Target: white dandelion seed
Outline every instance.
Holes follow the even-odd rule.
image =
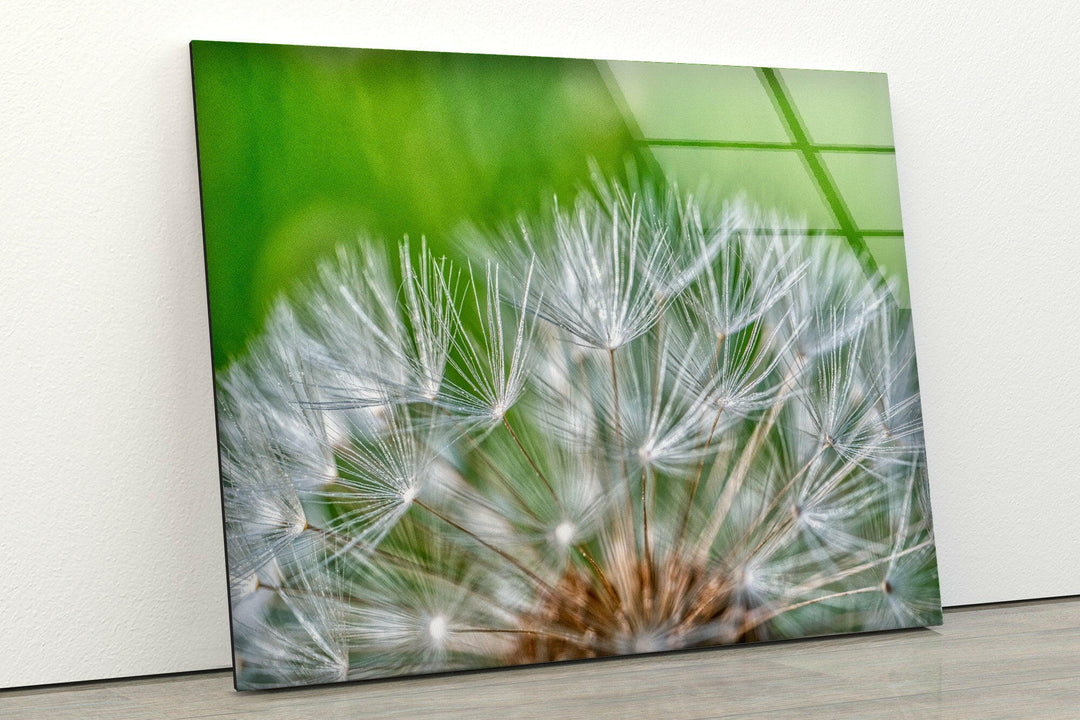
[[[480,291],[470,265],[468,273],[468,289],[466,293],[481,329],[478,338],[468,330],[460,311],[450,312],[453,349],[457,352],[448,360],[462,380],[448,384],[437,402],[457,417],[482,424],[499,424],[524,392],[529,371],[530,347],[535,328],[535,317],[532,313],[528,298],[531,290],[532,272],[531,266],[525,270],[523,298],[513,318],[504,319],[504,305],[500,292],[499,266],[488,263],[485,276],[485,292]],[[444,284],[445,289],[440,302],[451,304],[454,299],[450,289]]]
[[[679,368],[685,361],[685,349],[672,341],[670,331],[663,328],[655,337],[636,343],[616,358],[616,369],[620,382],[617,402],[611,384],[592,379],[594,408],[599,411],[599,418],[610,434],[621,433],[621,446],[625,449],[632,464],[657,472],[677,471],[693,465],[709,452],[708,439],[701,429],[713,419],[697,387],[679,380]],[[594,371],[597,376],[608,371],[605,366]]]
[[[716,337],[722,339],[733,335],[759,320],[791,292],[805,274],[810,261],[800,258],[800,246],[793,244],[785,248],[778,229],[780,222],[774,219],[757,220],[742,207],[737,206],[727,210],[721,221],[722,231],[714,249],[701,238],[697,252],[700,259],[700,281],[692,286],[686,301],[692,312],[706,323]],[[786,322],[780,321],[776,324],[783,327]]]
[[[609,351],[617,349],[648,331],[662,315],[669,298],[656,288],[667,284],[674,267],[671,254],[665,242],[644,242],[640,208],[635,203],[625,213],[622,208],[605,208],[594,199],[584,195],[571,213],[562,213],[556,208],[551,224],[532,227],[522,224],[520,241],[528,252],[537,299],[534,305],[539,316],[587,345]],[[520,266],[525,258],[512,255],[512,262]]]
[[[338,450],[338,474],[334,483],[309,493],[308,498],[331,508],[331,521],[326,529],[332,532],[336,547],[332,559],[356,548],[362,551],[369,551],[390,531],[437,477],[433,471],[449,440],[445,426],[414,419],[406,409],[394,406],[391,410],[389,427],[380,423],[358,434],[349,446]]]
[[[815,432],[822,442],[844,458],[859,462],[869,457],[884,458],[911,451],[908,444],[896,444],[921,433],[921,417],[905,412],[919,403],[917,394],[898,401],[889,389],[894,379],[883,374],[895,372],[891,364],[872,369],[870,378],[864,377],[862,363],[869,340],[865,332],[859,332],[844,345],[831,349],[820,356],[814,366],[809,383],[811,391],[803,394],[800,398],[812,422]]]
[[[422,239],[418,262],[413,262],[407,236],[400,249],[404,306],[411,330],[409,336],[416,375],[421,389],[420,396],[433,403],[437,398],[441,387],[454,330],[454,309],[457,304],[457,277],[446,258],[436,260],[428,250],[426,239]]]
[[[723,246],[744,223],[744,205],[741,199],[723,205],[720,209],[708,212],[713,225],[707,227],[702,217],[703,211],[694,195],[683,196],[675,185],[668,186],[650,181],[632,163],[628,170],[627,186],[606,180],[594,163],[592,170],[593,193],[612,218],[620,218],[625,225],[640,224],[650,244],[658,244],[666,247],[667,262],[643,265],[647,280],[660,298],[669,299],[675,298],[696,281],[705,269],[713,262]]]
[[[888,291],[867,277],[851,248],[845,243],[826,237],[789,236],[775,239],[774,243],[781,249],[783,261],[790,269],[801,268],[803,280],[795,284],[773,308],[775,313],[792,315],[803,320],[796,342],[797,351],[804,357],[814,357],[838,348],[855,336],[880,314],[891,300]]]
[[[715,337],[692,331],[685,332],[680,348],[674,351],[679,381],[685,385],[706,411],[707,417],[725,420],[743,418],[777,402],[777,393],[785,388],[785,378],[777,371],[783,367],[792,373],[796,370],[787,366],[787,354],[798,332],[797,328],[786,336],[781,328],[790,326],[792,320],[786,315],[780,319],[779,327],[769,330],[758,322],[732,335]],[[683,323],[692,328],[692,318],[683,318]]]
[[[333,262],[321,263],[316,280],[296,293],[302,300],[297,303],[301,326],[306,328],[312,342],[304,349],[310,365],[320,370],[320,401],[325,408],[369,408],[410,401],[424,394],[424,377],[418,377],[416,362],[410,358],[408,335],[398,303],[398,293],[387,258],[366,242],[349,248],[340,247]]]

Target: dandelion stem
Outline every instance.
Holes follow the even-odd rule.
[[[641,482],[642,486],[643,526],[645,560],[645,578],[648,591],[646,595],[646,606],[647,612],[651,613],[654,586],[653,579],[652,557],[648,527],[648,519],[647,476],[648,464],[643,464]],[[661,394],[662,387],[661,376],[663,349],[665,337],[664,314],[660,314],[657,320],[655,332],[656,336],[654,362],[653,394],[654,402],[658,402]],[[658,306],[663,307],[666,303],[666,299],[663,293],[658,293],[657,300]]]
[[[704,561],[713,542],[734,502],[735,496],[738,492],[750,468],[752,462],[774,424],[787,398],[788,390],[802,365],[797,362],[790,368],[776,393],[772,405],[764,418],[757,424],[725,486],[721,499],[713,513],[706,533],[702,535],[697,551],[698,559]]]
[[[651,590],[652,582],[651,576],[652,574],[652,564],[648,525],[647,500],[647,480],[648,470],[647,466],[642,468],[641,483],[641,497],[643,509],[643,539],[645,562],[645,573],[646,587]],[[646,604],[650,604],[651,593],[646,593]]]
[[[477,455],[491,470],[523,510],[537,520],[541,519],[519,493],[510,478],[496,465],[494,461],[474,437],[455,420],[455,426]],[[452,414],[444,408],[439,407],[441,411],[453,420]],[[554,498],[557,505],[562,509],[558,498]]]
[[[514,486],[513,482],[498,467],[486,452],[482,450],[476,440],[466,434],[466,437],[478,456],[493,472],[500,482],[507,490],[518,504],[535,519],[539,519],[535,512],[527,503]]]
[[[677,535],[678,545],[684,539],[690,516],[703,473],[706,458],[722,413],[725,408],[721,405],[717,410],[704,446],[686,504],[683,513],[679,531]]]
[[[626,488],[627,505],[628,515],[632,527],[634,514],[633,503],[633,495],[631,489],[625,454],[625,446],[621,426],[621,411],[618,380],[615,359],[615,348],[609,348],[608,353],[610,372],[612,381],[614,402],[614,420],[616,440],[618,444],[621,471]],[[643,527],[647,536],[647,514],[643,505]]]
[[[754,524],[743,535],[744,539],[749,540],[755,532],[784,498],[795,484],[821,456],[829,446],[824,444],[792,477],[781,490],[774,494],[772,501],[763,511],[757,514]],[[761,549],[768,540],[769,534],[758,542],[756,547],[747,555],[751,557]]]
[[[790,604],[786,606],[758,613],[751,613],[749,618],[744,621],[740,635],[745,633],[782,614],[789,612],[814,604],[834,599],[870,592],[881,592],[880,586],[874,586],[838,592],[823,596]]]
[[[532,468],[548,490],[557,504],[560,503],[552,486],[530,454],[526,449],[506,417],[504,415],[502,419],[503,424]]]
[[[677,535],[677,545],[681,544],[684,539],[693,505],[702,477],[707,455],[720,419],[725,407],[724,403],[720,403],[712,423],[709,433],[705,442],[681,521],[680,528]],[[715,372],[719,375],[719,358],[723,343],[726,338],[724,333],[718,332],[714,354],[710,365],[715,366]]]
[[[578,552],[587,562],[595,572],[613,601],[617,604],[620,600],[619,594],[614,586],[609,580],[599,565],[584,548],[580,543],[574,546]]]
[[[419,500],[414,500],[414,504],[451,526],[470,537],[516,567],[536,583],[550,593],[555,594],[555,589],[517,559],[483,539],[471,531]]]
[[[360,552],[359,544],[357,540],[344,535],[333,529],[314,526],[309,523],[305,526],[304,530],[313,532],[342,545],[342,549],[338,550],[330,560],[334,559],[346,551],[353,551]]]
[[[415,559],[402,556],[380,548],[375,548],[372,553],[392,564],[423,576],[431,581],[444,583],[449,581],[446,576],[426,566]],[[506,612],[513,612],[511,608],[504,605],[500,601],[488,594],[479,592],[471,587],[463,589],[466,594],[492,606],[497,607]]]
[[[823,577],[819,576],[811,581],[789,589],[785,594],[790,597],[796,597],[857,574],[881,565],[892,563],[897,559],[916,552],[932,545],[934,540],[928,539],[902,551],[893,554],[844,569],[834,574]]]

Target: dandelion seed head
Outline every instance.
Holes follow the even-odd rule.
[[[866,280],[843,240],[811,238],[741,203],[717,204],[632,182],[600,185],[571,206],[523,221],[519,232],[484,238],[492,262],[456,264],[407,239],[398,244],[394,272],[376,243],[343,251],[320,267],[316,279],[278,302],[250,351],[218,376],[221,452],[239,685],[264,687],[652,651],[934,622],[940,611],[910,319]]]

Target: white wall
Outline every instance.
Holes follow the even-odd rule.
[[[477,0],[367,0],[131,2],[104,0],[75,3],[5,0],[0,27],[0,636],[0,687],[220,667],[230,663],[187,41],[194,38],[885,71],[889,73],[944,601],[959,604],[1080,593],[1080,372],[1077,368],[1080,345],[1080,151],[1076,6],[1066,2],[849,2],[596,0],[592,2]]]

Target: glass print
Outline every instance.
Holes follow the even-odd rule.
[[[939,624],[941,613],[887,85],[881,74],[196,42],[192,54],[236,686],[253,690]]]

